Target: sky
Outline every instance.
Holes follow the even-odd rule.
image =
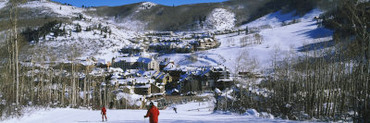
[[[171,6],[175,5],[175,6],[187,4],[204,3],[215,2],[219,2],[226,1],[228,0],[53,0],[51,1],[56,1],[62,3],[68,3],[74,6],[76,6],[81,7],[82,5],[87,6],[117,6],[135,3],[142,2],[151,2],[164,5]]]

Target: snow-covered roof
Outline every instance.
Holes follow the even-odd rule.
[[[117,57],[115,60],[115,62],[118,62],[123,61],[133,63],[133,62],[137,62],[139,58],[140,57]]]
[[[125,46],[121,49],[143,49],[145,48],[138,46],[140,45],[128,45],[126,46]]]
[[[139,57],[137,60],[137,62],[144,63],[148,64],[149,63],[153,60],[150,58]]]
[[[98,59],[97,63],[103,64],[107,64],[106,60],[104,59]]]
[[[173,62],[169,62],[171,63],[168,63],[166,67],[163,68],[163,69],[168,71],[172,70],[176,70],[177,68],[177,67]]]
[[[135,83],[151,83],[155,82],[155,80],[146,78],[144,77],[136,77],[132,79],[136,80],[135,81]]]
[[[147,85],[139,85],[133,86],[136,88],[150,88],[152,86],[149,84]]]
[[[160,64],[161,65],[166,65],[170,62],[167,60],[163,60],[165,61],[161,61]]]
[[[220,79],[216,81],[218,82],[230,82],[234,80],[232,78],[228,78],[226,79]]]
[[[208,67],[206,68],[205,68],[201,71],[200,76],[204,76],[205,75],[211,71],[211,69],[212,68]]]
[[[143,71],[145,72],[141,73],[141,75],[147,76],[150,77],[148,76],[152,76],[157,72],[155,71]]]
[[[124,72],[121,68],[117,68],[111,67],[109,68],[109,72]]]

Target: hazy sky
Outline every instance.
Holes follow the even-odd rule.
[[[52,0],[62,3],[67,3],[71,4],[75,6],[81,7],[82,5],[87,6],[117,6],[122,5],[135,3],[148,1],[149,2],[157,3],[159,4],[171,6],[175,5],[175,6],[187,4],[202,3],[215,2],[219,2],[226,1],[228,0]]]

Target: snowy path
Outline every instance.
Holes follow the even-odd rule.
[[[260,118],[253,115],[245,115],[223,114],[212,114],[212,107],[210,102],[205,102],[203,103],[190,103],[176,106],[178,109],[178,113],[176,113],[170,108],[166,110],[160,110],[159,121],[161,123],[226,123],[230,122],[234,123],[239,122],[248,122],[252,123],[257,122],[294,122],[292,121]],[[75,109],[65,108],[58,108],[56,109],[35,111],[19,119],[12,119],[4,121],[6,123],[68,123],[101,122],[101,118],[100,111],[92,110]],[[146,114],[146,110],[108,110],[107,113],[109,123],[149,123],[149,119],[145,119],[142,117]],[[201,109],[199,111],[193,109],[197,109]]]

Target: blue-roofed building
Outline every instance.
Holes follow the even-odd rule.
[[[162,69],[164,68],[170,63],[170,59],[166,58],[164,60],[160,62],[159,66],[160,70],[164,70]]]
[[[155,77],[156,83],[160,83],[164,85],[165,85],[169,83],[173,82],[172,76],[170,76],[170,74],[163,72],[158,71],[153,75],[154,79]]]

